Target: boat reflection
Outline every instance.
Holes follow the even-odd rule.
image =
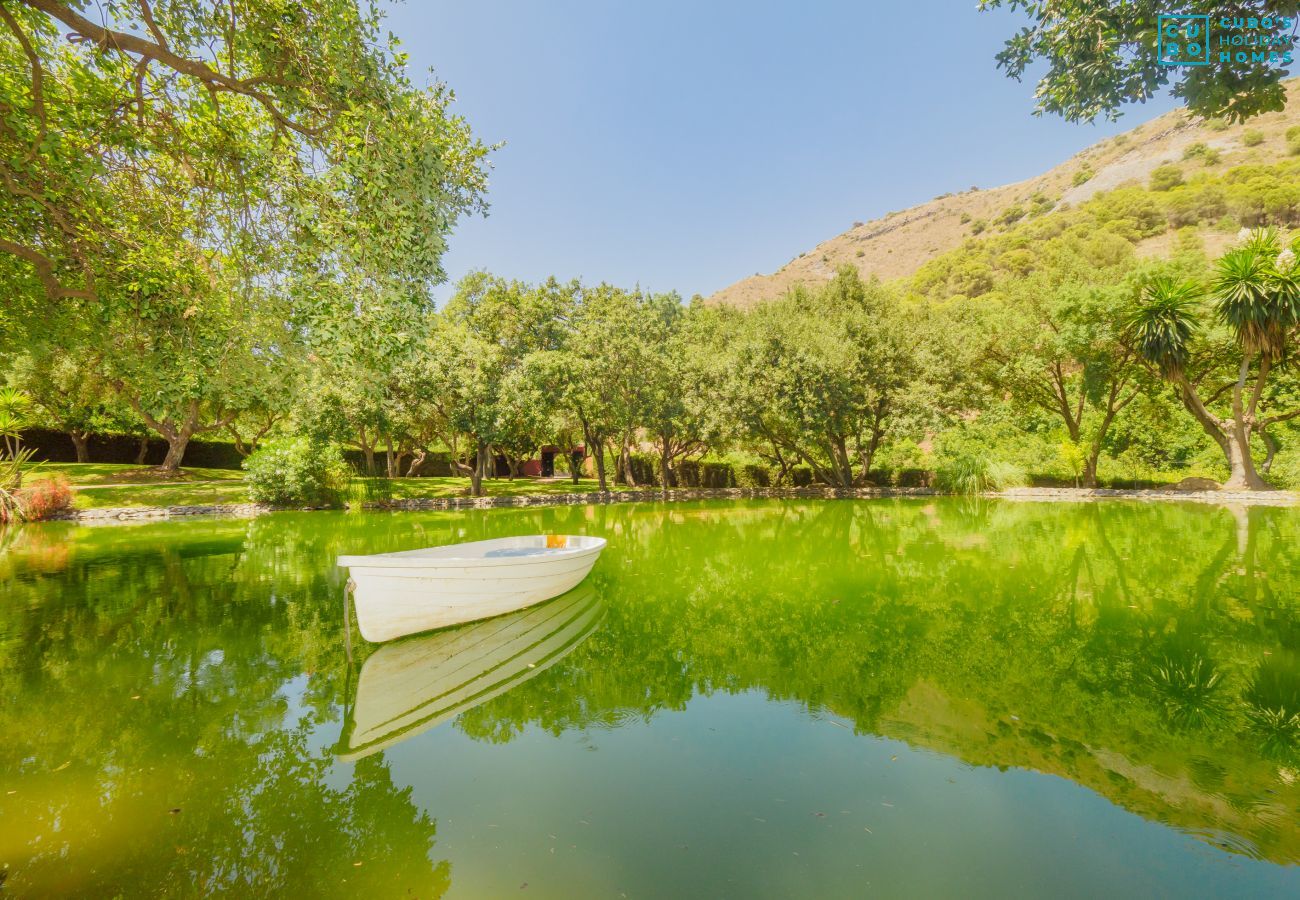
[[[499,617],[385,645],[368,657],[362,666],[336,753],[345,762],[360,759],[419,734],[524,683],[567,656],[594,631],[604,612],[594,587],[587,584],[549,602]]]

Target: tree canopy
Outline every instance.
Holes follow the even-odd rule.
[[[1282,82],[1289,72],[1282,53],[1222,63],[1217,60],[1218,47],[1212,47],[1210,65],[1174,66],[1163,64],[1158,57],[1159,16],[1208,15],[1212,26],[1224,17],[1259,22],[1267,18],[1283,36],[1289,35],[1296,11],[1295,4],[1281,0],[1196,0],[1170,3],[1165,0],[1069,0],[1047,4],[1030,0],[980,0],[981,11],[1001,7],[1022,12],[1030,21],[1005,43],[996,63],[1017,81],[1039,62],[1047,64],[1035,90],[1036,114],[1052,113],[1073,121],[1092,121],[1100,117],[1117,120],[1124,105],[1149,100],[1167,86],[1196,115],[1242,120],[1285,107],[1286,95]],[[1289,42],[1278,51],[1292,49]]]

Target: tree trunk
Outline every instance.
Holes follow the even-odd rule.
[[[1097,484],[1097,473],[1100,449],[1095,447],[1089,454],[1085,462],[1082,474],[1082,483],[1084,488],[1096,488]]]
[[[407,477],[418,477],[427,457],[428,452],[426,448],[419,448],[414,452],[411,463],[407,471]]]
[[[149,437],[140,437],[135,463],[138,467],[145,465],[149,448]]]
[[[166,436],[168,448],[164,461],[160,467],[160,471],[169,475],[174,475],[178,473],[187,447],[194,431],[192,423],[187,423],[180,428],[173,430],[172,434]]]
[[[1192,385],[1184,376],[1179,376],[1177,382],[1183,404],[1207,433],[1221,448],[1229,465],[1230,477],[1223,488],[1233,490],[1267,490],[1272,488],[1256,472],[1249,448],[1249,427],[1244,424],[1241,416],[1235,416],[1234,420],[1222,421],[1207,409]],[[1234,400],[1234,413],[1240,409],[1240,399]],[[1244,374],[1240,380],[1244,383]]]
[[[483,475],[487,450],[487,444],[481,440],[477,440],[475,463],[471,473],[471,495],[475,497],[484,496],[483,489]]]
[[[1260,430],[1259,433],[1266,449],[1266,455],[1259,468],[1262,473],[1266,475],[1270,472],[1271,467],[1278,448],[1276,440],[1266,430]]]
[[[391,435],[385,434],[385,450],[386,476],[391,479],[397,477],[399,461],[395,454]]]
[[[519,459],[512,455],[507,455],[506,458],[508,469],[508,480],[513,481],[518,476],[519,468]]]
[[[594,447],[595,451],[594,461],[599,491],[603,493],[608,491],[605,465],[604,442],[603,437],[598,440],[593,440],[594,435],[587,434],[586,438],[588,451]]]
[[[671,484],[670,451],[670,439],[667,433],[661,433],[660,456],[660,477],[663,496],[667,497]]]
[[[623,483],[634,488],[638,486],[632,467],[630,447],[633,434],[630,431],[624,434],[620,450],[619,467],[621,471]]]
[[[581,472],[585,457],[571,450],[569,453],[569,459],[571,483],[576,486],[579,483]]]
[[[1234,422],[1227,432],[1227,449],[1230,472],[1230,478],[1224,485],[1224,489],[1235,490],[1270,490],[1271,486],[1257,473],[1250,451],[1248,429]]]
[[[90,463],[90,458],[88,448],[88,442],[89,432],[76,429],[69,430],[69,435],[74,445],[76,454],[76,461],[79,463]]]

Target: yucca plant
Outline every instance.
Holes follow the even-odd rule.
[[[1295,247],[1285,248],[1275,229],[1262,229],[1243,233],[1241,244],[1224,254],[1216,265],[1210,292],[1217,318],[1228,328],[1241,352],[1235,382],[1215,392],[1207,403],[1185,371],[1192,356],[1191,347],[1200,325],[1198,315],[1203,293],[1194,283],[1163,277],[1152,279],[1142,288],[1139,307],[1126,324],[1127,338],[1140,356],[1178,389],[1179,399],[1223,452],[1231,473],[1225,487],[1236,489],[1266,489],[1270,487],[1255,469],[1250,446],[1252,435],[1262,433],[1271,424],[1300,416],[1300,409],[1263,414],[1262,404],[1267,402],[1265,389],[1271,369],[1287,356],[1288,344],[1296,340],[1300,316],[1300,282],[1295,264]],[[1221,396],[1229,401],[1229,412],[1217,412],[1209,406]]]
[[[0,439],[3,443],[0,450],[7,459],[16,459],[21,447],[21,432],[29,423],[32,405],[30,398],[23,392],[11,387],[0,388]]]
[[[26,516],[21,491],[25,467],[29,464],[33,451],[29,448],[20,448],[13,453],[0,455],[0,526],[23,520]]]
[[[1215,299],[1217,315],[1232,331],[1246,354],[1258,354],[1271,362],[1284,357],[1289,332],[1300,322],[1300,281],[1297,281],[1293,251],[1289,248],[1284,252],[1276,230],[1271,228],[1253,231],[1244,244],[1229,251],[1219,260],[1211,290]]]
[[[1173,379],[1182,375],[1190,354],[1189,345],[1199,326],[1197,311],[1202,301],[1201,288],[1189,281],[1179,281],[1163,276],[1151,280],[1142,291],[1140,304],[1126,324],[1133,345],[1141,356],[1156,367],[1165,378]]]

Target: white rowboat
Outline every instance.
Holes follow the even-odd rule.
[[[363,664],[337,752],[342,760],[355,760],[413,737],[524,683],[564,658],[594,631],[604,611],[593,589],[588,585],[554,601],[494,619],[390,644],[377,649]]]
[[[532,535],[481,541],[393,553],[339,557],[338,566],[349,568],[353,587],[353,600],[360,632],[367,641],[376,642],[509,613],[565,593],[583,581],[607,543],[603,538],[562,535]]]

